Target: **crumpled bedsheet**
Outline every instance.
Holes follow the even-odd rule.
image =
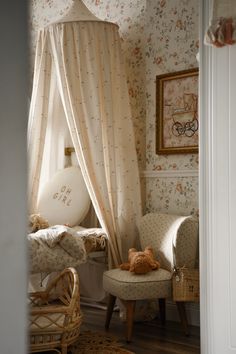
[[[103,229],[98,228],[86,229],[80,227],[76,229],[61,225],[57,225],[45,229],[41,229],[34,233],[27,234],[28,246],[29,264],[31,273],[50,273],[55,271],[59,271],[67,267],[75,267],[87,261],[87,256],[89,252],[99,250],[105,249],[106,245],[106,235]]]

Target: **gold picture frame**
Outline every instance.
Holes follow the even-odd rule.
[[[198,80],[199,72],[198,68],[195,68],[187,70],[156,76],[156,154],[198,153],[198,131],[199,127],[198,114]]]

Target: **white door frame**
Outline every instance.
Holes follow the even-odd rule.
[[[204,34],[208,25],[211,6],[211,0],[200,0],[200,7],[200,97],[200,173],[199,177],[200,239],[200,292],[201,354],[227,354],[236,353],[236,307],[235,303],[236,293],[235,275],[236,263],[236,189],[235,185],[236,175],[236,124],[235,120],[236,110],[236,45],[218,49],[203,45]]]
[[[200,68],[199,73],[200,77],[199,96],[200,134],[199,145],[199,159],[200,163],[199,170],[199,193],[200,231],[199,229],[200,239],[199,251],[200,257],[200,321],[201,343],[201,354],[208,354],[212,353],[212,349],[211,341],[212,337],[210,321],[212,314],[211,301],[210,303],[211,293],[210,279],[212,279],[211,254],[210,255],[211,245],[211,240],[210,240],[212,225],[209,211],[211,206],[211,170],[209,162],[212,160],[211,141],[212,122],[211,119],[203,119],[207,116],[212,118],[210,101],[211,103],[211,88],[209,87],[211,80],[211,72],[209,68],[211,60],[211,48],[204,46],[204,34],[209,16],[209,1],[200,0]]]

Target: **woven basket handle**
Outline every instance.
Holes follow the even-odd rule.
[[[174,240],[172,238],[172,245],[173,259],[173,266],[174,264],[173,270],[175,274],[177,271],[176,256],[175,248],[176,250],[176,248],[174,244]]]

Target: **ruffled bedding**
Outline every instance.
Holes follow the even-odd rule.
[[[106,247],[106,235],[103,229],[95,228],[85,229],[81,227],[73,228],[61,225],[57,225],[45,229],[41,229],[34,233],[30,233],[27,237],[28,241],[28,249],[30,269],[30,273],[50,273],[55,271],[59,271],[67,267],[75,267],[86,262],[87,258],[89,252],[104,250]]]

